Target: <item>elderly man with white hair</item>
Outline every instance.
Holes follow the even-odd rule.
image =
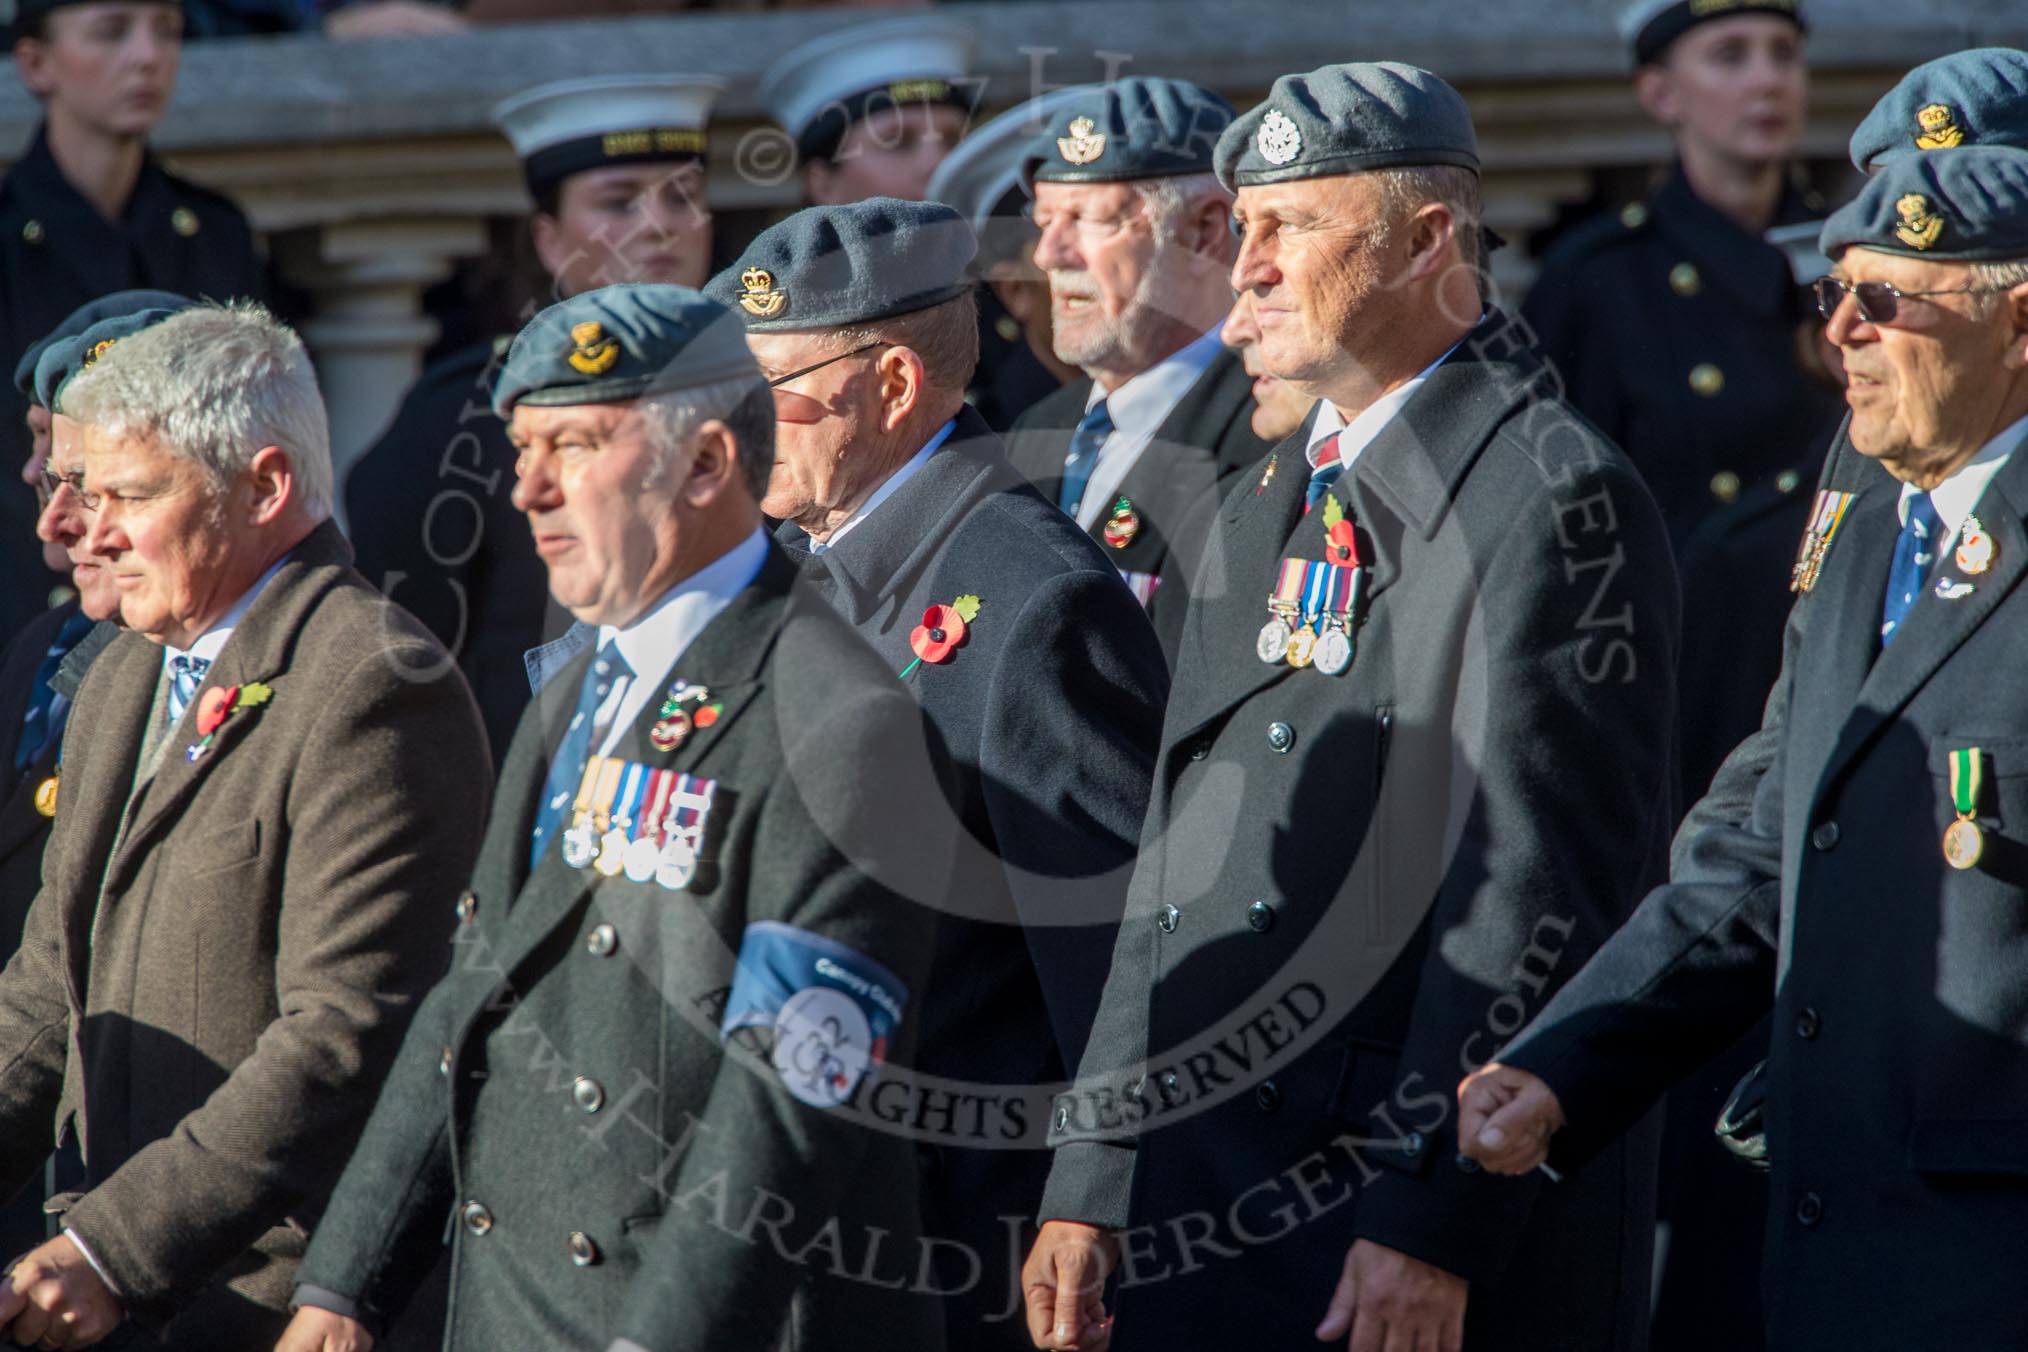
[[[0,978],[0,1191],[18,1187],[73,1125],[87,1161],[83,1189],[52,1201],[64,1232],[19,1259],[0,1286],[0,1328],[19,1345],[268,1349],[283,1327],[296,1264],[421,994],[444,968],[456,894],[473,860],[492,773],[471,695],[439,645],[349,568],[349,549],[329,519],[332,479],[325,408],[301,339],[258,307],[201,306],[132,332],[87,331],[89,365],[64,390],[65,411],[83,426],[85,544],[111,578],[127,630],[91,666],[70,720],[51,843],[21,949]]]

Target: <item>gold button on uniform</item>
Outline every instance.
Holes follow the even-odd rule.
[[[1709,485],[1712,496],[1720,503],[1729,503],[1736,499],[1742,487],[1741,478],[1734,472],[1726,470],[1719,472],[1712,477]]]
[[[1722,391],[1725,381],[1724,374],[1719,367],[1711,363],[1701,363],[1693,367],[1689,375],[1689,383],[1694,392],[1704,397],[1714,397]]]
[[[1688,298],[1696,295],[1701,289],[1701,276],[1697,268],[1689,262],[1681,262],[1672,267],[1668,276],[1670,286],[1681,297]]]
[[[39,245],[45,239],[45,230],[40,222],[32,219],[25,223],[22,229],[21,236],[24,242],[30,245]]]
[[[1800,485],[1801,476],[1795,469],[1782,471],[1775,480],[1775,486],[1778,492],[1785,494],[1792,492]]]
[[[597,1245],[591,1238],[582,1232],[572,1232],[568,1239],[567,1248],[571,1262],[578,1267],[588,1267],[594,1265],[599,1261],[600,1255]]]
[[[1620,214],[1621,223],[1628,229],[1638,229],[1646,223],[1648,218],[1648,210],[1644,204],[1636,202],[1625,205]]]
[[[178,207],[171,213],[171,227],[180,237],[189,238],[198,234],[200,229],[200,220],[194,211],[187,207]]]

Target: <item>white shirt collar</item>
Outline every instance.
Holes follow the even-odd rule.
[[[1087,413],[1103,399],[1116,434],[1152,435],[1221,350],[1221,323],[1144,371],[1128,379],[1108,395],[1095,380],[1085,402]]]
[[[1988,442],[1968,462],[1930,492],[1931,501],[1948,539],[1956,534],[1966,516],[1971,514],[1991,481],[2028,436],[2028,416],[2011,424]],[[1904,482],[1897,507],[1901,524],[1906,525],[1910,502],[1919,490]]]
[[[910,479],[954,431],[955,418],[944,424],[917,453],[890,475],[842,524],[832,531],[826,540],[819,541],[812,537],[810,542],[812,554],[820,554],[835,545]]]
[[[217,622],[185,650],[164,644],[164,670],[174,658],[187,655],[201,660],[208,664],[215,662],[236,628],[259,595],[290,555],[286,555],[272,565],[243,593]]]
[[[1312,468],[1316,467],[1315,457],[1319,444],[1333,433],[1339,433],[1338,450],[1339,461],[1349,469],[1359,455],[1392,419],[1436,369],[1462,345],[1462,338],[1419,374],[1377,399],[1348,423],[1338,408],[1328,399],[1318,400],[1305,455]]]

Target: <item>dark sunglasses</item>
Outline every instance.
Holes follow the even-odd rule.
[[[1990,294],[2009,289],[1988,286],[1909,292],[1884,282],[1849,283],[1833,276],[1824,276],[1812,284],[1818,310],[1827,321],[1835,314],[1846,294],[1853,295],[1863,319],[1875,324],[1889,324],[1896,318],[1900,300],[1959,294]]]

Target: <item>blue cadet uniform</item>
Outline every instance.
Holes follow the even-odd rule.
[[[1676,603],[1666,538],[1653,503],[1625,458],[1554,396],[1552,378],[1511,318],[1491,309],[1312,500],[1306,426],[1250,471],[1220,507],[1208,553],[1228,585],[1193,598],[1158,756],[1148,819],[1097,1026],[1074,1088],[1051,1117],[1057,1151],[1041,1214],[1125,1231],[1118,1331],[1147,1345],[1307,1347],[1355,1239],[1368,1239],[1468,1279],[1466,1347],[1604,1349],[1631,1346],[1644,1330],[1652,1223],[1652,1141],[1550,1182],[1498,1179],[1459,1169],[1451,1095],[1462,1068],[1483,1060],[1606,938],[1660,871],[1668,827]],[[1382,62],[1341,65],[1283,79],[1219,141],[1217,173],[1238,189],[1406,165],[1479,166],[1465,102],[1428,71]]]
[[[1502,1059],[1542,1076],[1560,1097],[1569,1123],[1553,1142],[1552,1162],[1579,1160],[1644,1111],[1656,1094],[1769,1009],[1775,1030],[1765,1080],[1771,1204],[1766,1218],[1768,1343],[1784,1349],[1936,1345],[2011,1347],[2028,1340],[2028,1316],[2005,1279],[2026,1260],[2016,1160],[2028,1114],[2028,1034],[2020,999],[2028,958],[2013,920],[2028,897],[2017,759],[2028,727],[1996,677],[2024,661],[2028,417],[2017,418],[1927,494],[1875,470],[1858,488],[1826,490],[1803,546],[1785,673],[1751,764],[1752,802],[1745,812],[1706,813],[1679,845],[1674,873]],[[1824,229],[1823,250],[1834,259],[1862,250],[1917,262],[2028,261],[2028,151],[1977,146],[1893,159]],[[2028,386],[1996,362],[1982,393],[1999,387],[2016,413],[2028,407]],[[1906,289],[1969,285],[1959,270],[1938,269]]]
[[[1270,449],[1251,429],[1252,383],[1235,352],[1222,346],[1214,332],[1186,346],[1107,394],[1088,377],[1072,382],[1025,412],[1009,437],[1010,456],[1043,495],[1066,509],[1100,542],[1146,606],[1172,665],[1216,506],[1240,475]],[[1128,183],[1211,173],[1217,138],[1232,119],[1232,108],[1215,92],[1181,80],[1133,77],[1083,88],[1051,111],[1041,133],[1030,144],[1022,174],[1026,183]]]
[[[921,995],[919,1069],[959,1087],[957,1126],[924,1133],[924,1227],[943,1247],[950,1345],[1016,1348],[1026,1343],[1025,1319],[1013,1281],[1042,1192],[1048,1094],[1075,1066],[1094,1017],[1143,815],[1168,676],[1152,629],[1103,550],[1020,478],[983,422],[960,404],[929,455],[876,490],[884,500],[820,549],[792,522],[776,533],[808,578],[902,678],[955,767],[943,816],[960,822],[968,853],[937,929],[933,973]],[[941,304],[964,305],[973,238],[964,220],[942,205],[874,199],[848,206],[809,208],[761,234],[707,290],[734,305],[754,334],[868,329]],[[917,1106],[917,1124],[952,1122],[951,1097],[934,1094]]]
[[[870,1109],[888,1066],[911,1055],[930,955],[931,912],[910,902],[949,866],[919,716],[889,668],[796,579],[795,568],[757,527],[742,543],[673,587],[643,620],[575,658],[529,705],[511,746],[471,887],[456,902],[459,946],[451,972],[423,1006],[305,1261],[297,1300],[375,1321],[395,1317],[451,1225],[452,1275],[447,1350],[567,1346],[636,1352],[865,1347],[870,1329],[895,1347],[941,1347],[941,1311],[910,1288],[918,1262],[915,1146]],[[539,313],[510,348],[495,393],[494,411],[620,402],[746,381],[767,405],[738,321],[691,289],[662,285],[620,285],[587,292]]]
[[[546,576],[524,517],[511,504],[514,455],[489,397],[510,336],[474,343],[431,364],[410,390],[388,429],[351,469],[345,483],[346,518],[362,572],[426,624],[459,661],[480,706],[496,761],[502,760],[529,692],[521,655],[569,623],[548,601]],[[572,174],[622,164],[703,162],[708,114],[724,82],[710,76],[599,76],[544,85],[502,101],[492,115],[520,156],[529,193],[538,203],[555,194]]]

